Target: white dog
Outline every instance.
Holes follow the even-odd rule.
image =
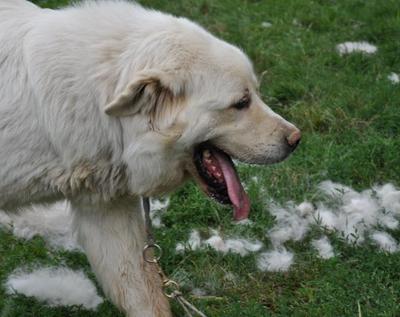
[[[153,266],[143,262],[142,254],[145,238],[140,197],[160,194],[173,190],[192,175],[204,191],[221,202],[233,205],[235,219],[247,218],[250,204],[229,156],[248,163],[266,164],[281,161],[295,148],[301,138],[299,130],[269,109],[257,95],[257,81],[250,62],[242,51],[212,36],[199,26],[185,19],[145,9],[137,5],[119,1],[88,2],[78,6],[61,10],[44,10],[25,0],[0,0],[0,177],[0,208],[11,211],[31,203],[46,203],[67,198],[71,204],[79,240],[104,291],[127,316],[171,316],[169,305],[161,290],[161,282]]]

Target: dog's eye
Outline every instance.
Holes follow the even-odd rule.
[[[232,107],[238,110],[240,110],[245,109],[249,107],[251,102],[251,99],[249,95],[246,95],[237,102],[232,105]]]

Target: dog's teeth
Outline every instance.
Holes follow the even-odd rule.
[[[210,167],[213,172],[216,172],[217,170],[216,166],[212,165]]]
[[[203,152],[203,156],[206,158],[210,158],[211,156],[211,154],[209,150],[204,150]]]

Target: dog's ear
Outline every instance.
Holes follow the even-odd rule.
[[[179,77],[172,73],[167,73],[154,70],[148,70],[138,73],[136,76],[128,85],[123,92],[112,101],[105,107],[105,113],[111,116],[130,116],[140,113],[149,114],[155,111],[158,105],[162,103],[172,103],[175,97],[176,98],[183,95],[183,85]]]

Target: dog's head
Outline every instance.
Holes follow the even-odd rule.
[[[274,112],[261,100],[257,91],[258,83],[250,61],[241,50],[218,39],[186,20],[181,20],[179,33],[173,30],[150,43],[146,43],[147,56],[135,57],[144,60],[142,69],[133,71],[129,82],[106,107],[105,112],[121,119],[125,147],[124,158],[132,174],[131,188],[137,194],[152,195],[170,190],[182,182],[188,175],[192,175],[207,194],[221,202],[233,204],[235,220],[248,217],[250,206],[249,199],[240,182],[231,158],[248,163],[267,164],[278,162],[286,158],[296,147],[300,140],[300,131],[293,125]]]

